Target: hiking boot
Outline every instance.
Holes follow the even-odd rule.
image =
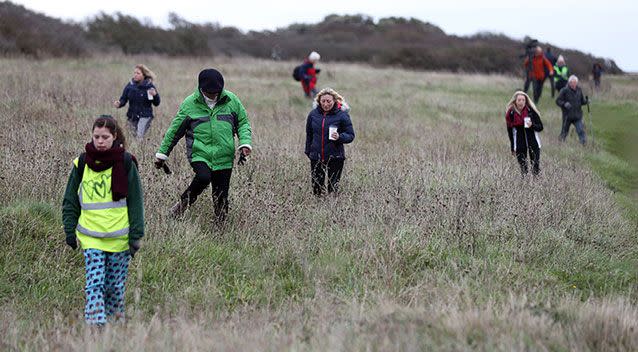
[[[171,217],[176,218],[178,218],[182,216],[186,210],[188,206],[188,201],[184,199],[185,200],[180,200],[174,205],[170,208],[170,213]]]

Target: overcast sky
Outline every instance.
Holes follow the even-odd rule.
[[[329,14],[365,14],[377,19],[391,16],[412,17],[437,25],[448,34],[469,35],[481,31],[502,33],[516,39],[521,39],[527,35],[561,47],[576,49],[599,56],[612,58],[624,70],[638,72],[638,2],[629,0],[595,1],[570,0],[556,1],[541,0],[521,1],[504,0],[414,1],[401,0],[385,1],[362,0],[323,1],[285,0],[224,0],[214,1],[192,0],[172,1],[144,0],[140,1],[120,0],[100,1],[52,0],[13,0],[28,8],[51,16],[68,20],[81,21],[100,12],[111,13],[119,12],[148,20],[157,25],[168,26],[168,12],[174,12],[192,23],[212,22],[247,30],[275,29],[293,23],[316,23]]]

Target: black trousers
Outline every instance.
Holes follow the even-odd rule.
[[[344,164],[345,159],[335,159],[331,158],[327,161],[311,160],[311,177],[313,190],[313,194],[319,196],[325,191],[325,177],[327,172],[328,178],[327,192],[330,193],[338,191],[338,187]]]
[[[544,80],[538,80],[534,79],[532,82],[533,90],[533,97],[534,103],[538,103],[542,93]]]
[[[528,169],[527,156],[529,155],[531,161],[533,174],[536,175],[540,173],[540,147],[534,131],[530,128],[524,128],[522,126],[515,128],[515,136],[516,156],[522,172],[524,174],[528,174]]]
[[[228,196],[232,169],[213,171],[209,168],[207,164],[203,162],[193,162],[191,165],[195,173],[193,180],[181,197],[182,201],[188,201],[189,205],[194,203],[202,192],[211,184],[215,214],[218,220],[224,221],[228,211]]]

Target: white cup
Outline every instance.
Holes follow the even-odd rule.
[[[338,131],[338,126],[334,125],[330,125],[329,128],[329,140],[336,140],[336,138],[334,138],[333,139],[332,134]]]
[[[524,120],[524,127],[526,128],[530,128],[532,125],[531,118],[529,117],[525,117]]]
[[[147,89],[147,96],[148,100],[153,100],[154,98],[155,97],[151,94],[151,90],[153,89],[149,89],[148,91]]]

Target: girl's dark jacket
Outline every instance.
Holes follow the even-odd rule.
[[[158,92],[153,98],[153,100],[148,99],[147,91],[152,88],[155,88],[151,80],[146,79],[138,83],[131,81],[125,87],[119,101],[121,107],[125,106],[128,101],[129,103],[129,107],[127,113],[128,120],[136,121],[140,118],[153,118],[152,105],[157,106],[160,104],[160,97]]]
[[[312,160],[328,161],[330,158],[345,159],[344,144],[350,143],[355,139],[355,134],[349,114],[341,109],[341,104],[335,103],[332,109],[325,113],[320,106],[312,110],[307,117],[306,132],[305,154]],[[329,126],[336,126],[339,136],[339,140],[329,140]]]
[[[534,133],[543,131],[543,125],[539,115],[532,109],[526,106],[520,113],[516,111],[513,107],[509,109],[506,113],[506,122],[511,151],[515,151],[513,131],[515,129],[522,135],[523,133],[528,134],[528,132],[533,131]],[[524,128],[524,117],[531,117],[532,127],[528,129]]]

